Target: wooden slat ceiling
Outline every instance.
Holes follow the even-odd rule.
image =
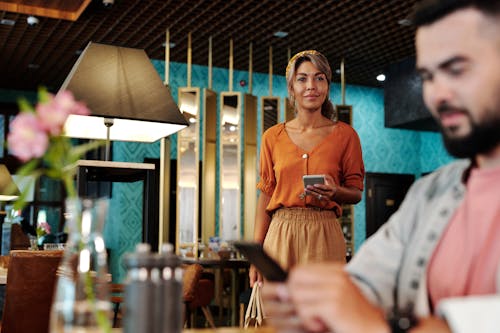
[[[316,49],[326,54],[333,69],[338,69],[341,59],[345,58],[345,75],[347,83],[369,86],[382,86],[374,78],[388,65],[414,54],[413,38],[414,28],[399,23],[408,17],[416,0],[349,0],[325,1],[313,0],[303,1],[281,0],[115,0],[113,6],[105,7],[102,0],[92,0],[76,21],[39,16],[39,25],[29,26],[26,21],[28,14],[4,10],[0,12],[0,20],[15,21],[14,25],[0,25],[0,89],[32,90],[41,84],[56,92],[88,41],[144,49],[150,58],[165,60],[165,29],[170,30],[170,41],[176,45],[170,51],[170,61],[186,63],[187,59],[187,35],[192,32],[192,64],[208,65],[208,40],[212,35],[213,45],[213,66],[225,68],[229,66],[229,39],[234,39],[234,70],[249,70],[249,42],[253,44],[253,72],[269,72],[269,46],[273,46],[273,74],[284,75],[289,50],[292,54],[303,49]],[[273,37],[275,31],[287,31],[289,36],[283,38]],[[340,76],[337,72],[334,76],[334,82],[340,82]],[[71,0],[82,5],[85,1]],[[61,4],[69,1],[52,1]]]
[[[63,19],[76,21],[85,8],[87,7],[91,0],[2,0],[0,3],[0,10],[4,10],[6,11],[47,17],[59,19]]]

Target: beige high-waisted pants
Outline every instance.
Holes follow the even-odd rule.
[[[330,210],[319,210],[308,208],[281,208],[274,213],[263,245],[266,251],[272,257],[286,270],[300,263],[306,263],[328,261],[337,261],[345,263],[346,257],[346,246],[340,224],[337,220],[335,213]]]

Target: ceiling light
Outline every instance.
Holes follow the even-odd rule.
[[[31,69],[37,69],[41,66],[39,64],[35,64],[32,63],[28,64],[28,68]]]
[[[410,19],[406,18],[398,20],[398,24],[402,25],[403,26],[410,26],[412,25],[412,21]]]
[[[7,19],[1,19],[0,22],[0,24],[4,25],[13,26],[14,26],[16,21],[15,20]]]
[[[385,81],[386,77],[384,74],[379,74],[376,78],[377,80],[381,82]]]
[[[273,36],[280,38],[283,38],[288,36],[288,32],[280,31],[278,31],[274,33]]]
[[[175,47],[176,45],[176,43],[170,42],[169,44],[169,48],[171,49]],[[162,47],[165,47],[166,46],[166,42],[163,42],[162,45]]]
[[[27,23],[31,26],[35,26],[39,23],[39,19],[37,17],[33,16],[28,16],[27,19]]]

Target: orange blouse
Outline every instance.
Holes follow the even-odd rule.
[[[286,132],[285,123],[278,124],[270,128],[263,134],[260,155],[260,179],[256,187],[271,197],[270,201],[266,209],[270,213],[281,207],[316,207],[334,210],[338,218],[341,214],[341,208],[339,204],[333,201],[318,200],[315,196],[304,196],[303,175],[322,174],[329,174],[334,180],[336,184],[345,187],[354,187],[363,191],[364,167],[360,142],[358,135],[352,127],[342,122],[338,122],[332,132],[320,143],[310,151],[306,151],[295,145]]]

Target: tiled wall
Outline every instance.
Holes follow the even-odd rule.
[[[418,176],[422,173],[431,171],[451,160],[444,148],[439,133],[434,133],[384,128],[384,117],[383,89],[347,85],[346,90],[346,104],[353,105],[353,125],[361,140],[366,171],[385,173],[409,173]],[[105,231],[106,244],[111,250],[111,264],[114,277],[119,281],[124,277],[125,271],[120,259],[123,254],[132,250],[134,246],[141,238],[142,208],[142,182],[127,184],[114,184],[109,216]],[[146,157],[159,158],[159,143],[148,144],[116,142],[113,145],[113,161],[142,162]],[[170,86],[173,98],[177,100],[177,88],[186,86],[186,64],[170,63]],[[363,195],[363,199],[355,208],[355,244],[357,249],[365,238],[365,201]],[[268,74],[253,73],[253,94],[259,98],[268,95]],[[220,92],[228,90],[228,73],[227,69],[213,68],[213,91]],[[191,87],[207,87],[207,67],[193,65]],[[287,96],[285,77],[276,75],[273,78],[273,95],[283,97]],[[248,84],[248,73],[244,71],[235,71],[233,75],[233,90],[248,93],[248,86],[240,87],[239,80],[245,80]],[[334,83],[331,89],[331,98],[335,104],[340,104],[340,84]],[[163,80],[164,74],[164,61],[152,61]],[[259,147],[262,133],[260,111],[258,109],[257,134]],[[176,158],[176,137],[174,134],[171,138],[171,157]],[[283,120],[284,101],[282,97],[281,106]],[[0,90],[0,96],[5,95]]]

